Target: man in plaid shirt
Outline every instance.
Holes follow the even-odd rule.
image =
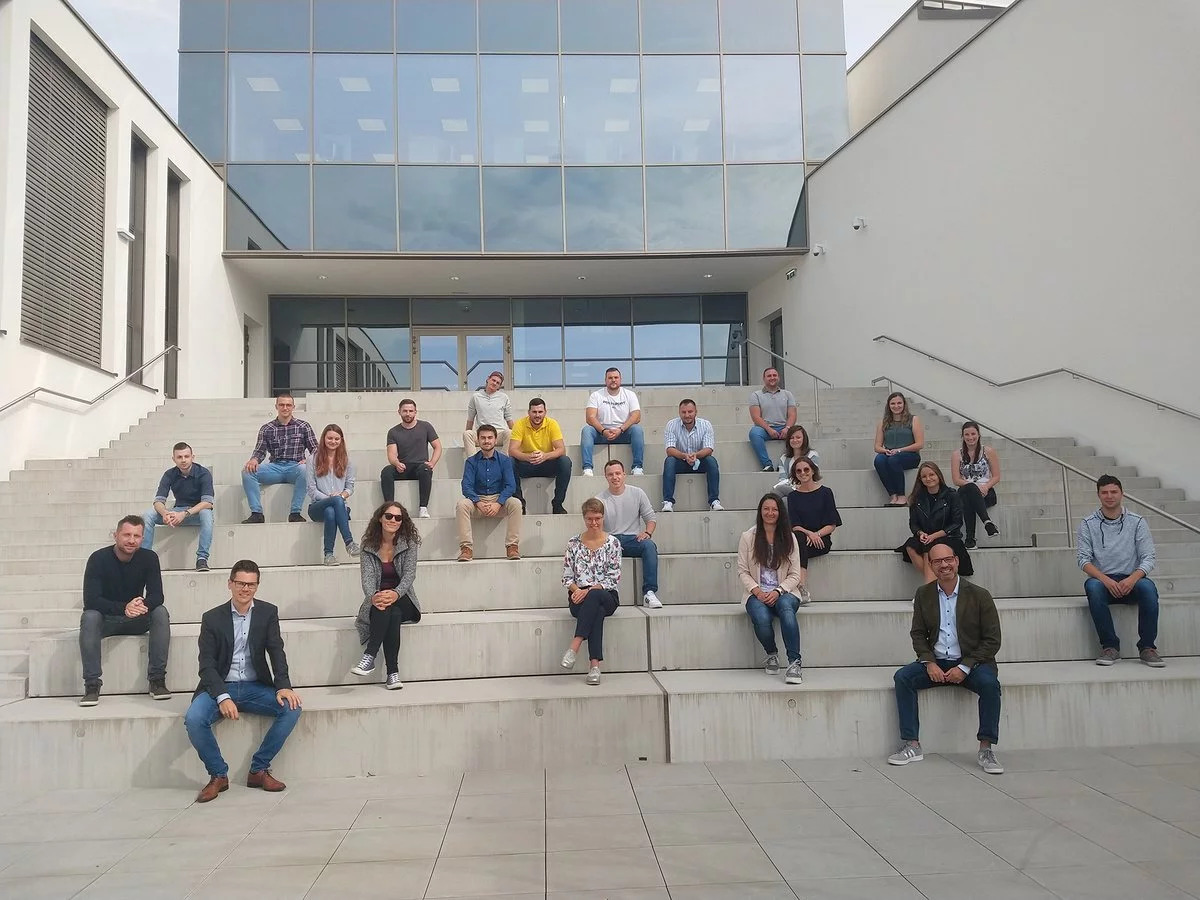
[[[678,474],[702,473],[706,476],[709,509],[720,512],[724,509],[719,500],[719,466],[714,455],[715,443],[715,431],[710,421],[697,417],[697,406],[692,399],[684,399],[679,405],[679,416],[669,421],[664,430],[664,437],[666,453],[662,482],[663,512],[673,512],[675,497],[675,482]]]
[[[265,522],[261,501],[261,486],[285,483],[294,485],[289,522],[304,522],[301,511],[306,492],[306,472],[304,463],[307,454],[316,451],[317,441],[310,423],[293,417],[294,401],[290,393],[284,392],[277,396],[275,406],[278,416],[260,427],[252,456],[243,467],[242,482],[250,509],[250,515],[242,524],[256,524]],[[264,462],[269,453],[270,461]]]

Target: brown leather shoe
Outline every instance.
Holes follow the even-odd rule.
[[[466,545],[462,545],[457,559],[458,562],[462,562],[471,561],[473,558],[473,550],[471,546]]]
[[[519,546],[516,544],[506,546],[506,554],[508,560],[520,560],[521,556],[519,550]]]
[[[247,779],[247,786],[251,788],[260,788],[265,791],[270,792],[280,792],[284,790],[286,785],[272,776],[269,770],[264,770],[260,772],[249,772]]]
[[[227,776],[213,776],[201,791],[197,795],[196,802],[201,803],[207,803],[217,798],[220,793],[229,789],[229,781]]]

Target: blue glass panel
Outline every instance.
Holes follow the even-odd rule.
[[[479,164],[476,76],[477,60],[476,56],[413,55],[398,57],[399,153],[401,162],[433,164]]]
[[[555,53],[558,49],[558,17],[557,0],[482,0],[479,10],[479,42],[481,52],[540,52]]]
[[[310,221],[310,167],[306,165],[231,165],[227,167],[227,250],[305,250],[311,248]]]
[[[721,112],[721,75],[719,58],[690,56],[670,57],[652,56],[643,58],[643,95],[646,163],[677,163],[718,162],[722,161]]]
[[[408,166],[400,168],[400,220],[401,250],[412,252],[480,252],[481,246],[479,169],[475,167],[445,167]]]
[[[297,54],[229,54],[229,160],[234,161],[252,161],[309,162],[311,151],[310,56]]]
[[[225,156],[225,55],[221,53],[180,53],[179,58],[179,125],[210,161],[222,161]]]
[[[729,207],[729,249],[780,248],[786,246],[788,234],[804,180],[804,165],[765,165],[731,166],[727,168]]]
[[[560,0],[562,52],[609,53],[637,53],[639,44],[638,0]]]
[[[764,162],[800,160],[804,158],[801,121],[799,56],[731,56],[724,59],[725,158],[727,162]]]
[[[314,195],[315,249],[339,251],[394,251],[397,247],[396,209],[396,169],[391,166],[327,166],[314,167]]]
[[[314,0],[313,7],[314,33],[314,49],[321,51],[373,51],[390,52],[393,48],[393,0]]]
[[[396,48],[400,51],[443,52],[475,52],[477,44],[476,0],[397,0],[396,13]]]
[[[563,242],[561,169],[548,167],[488,168],[483,169],[484,245],[486,252],[513,252],[528,251],[563,252]]]
[[[641,144],[640,75],[638,58],[625,56],[580,56],[562,58],[564,157],[567,164],[638,164],[641,160]]]
[[[228,29],[229,49],[237,51],[306,51],[310,49],[310,0],[234,0],[229,6]]]
[[[642,251],[644,242],[642,168],[595,167],[565,169],[567,250],[572,252]]]
[[[655,251],[723,249],[725,245],[724,228],[724,204],[721,168],[717,166],[696,167],[650,167],[646,169],[647,250]]]
[[[315,161],[330,161],[394,163],[396,134],[394,125],[395,105],[393,93],[393,56],[378,54],[320,54],[315,56],[314,87]]]
[[[557,164],[560,160],[559,127],[560,100],[557,56],[486,56],[481,59],[483,163],[529,165]]]

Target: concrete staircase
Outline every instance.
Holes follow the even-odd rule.
[[[801,612],[806,683],[792,687],[758,669],[761,654],[741,605],[733,550],[774,477],[760,472],[747,442],[746,388],[677,388],[643,390],[647,476],[630,479],[660,501],[661,431],[682,396],[693,396],[717,430],[724,513],[705,509],[703,477],[680,476],[675,513],[659,516],[661,611],[641,609],[638,563],[624,564],[621,608],[609,622],[604,683],[591,688],[556,664],[574,629],[559,582],[562,547],[580,525],[577,516],[549,516],[550,481],[527,480],[521,562],[504,561],[501,523],[476,523],[476,561],[458,565],[452,508],[460,493],[464,394],[418,394],[421,416],[434,422],[448,448],[436,472],[430,520],[419,521],[423,539],[417,586],[426,616],[405,630],[400,659],[405,690],[390,693],[347,674],[360,652],[351,619],[361,599],[357,564],[321,567],[321,526],[285,523],[290,487],[264,489],[267,525],[248,526],[239,475],[260,424],[273,414],[268,400],[172,401],[139,423],[95,459],[31,461],[0,489],[0,703],[0,786],[31,782],[44,787],[163,786],[201,780],[202,769],[186,741],[180,718],[195,686],[196,633],[202,612],[227,598],[227,566],[245,556],[264,566],[260,596],[279,605],[292,675],[307,709],[279,764],[291,776],[382,774],[443,769],[520,769],[570,757],[582,763],[880,755],[896,740],[890,673],[913,656],[907,630],[916,575],[890,551],[908,536],[905,512],[880,507],[886,498],[871,467],[872,435],[886,393],[872,389],[824,390],[814,442],[844,519],[831,556],[813,562],[809,583],[817,602]],[[1003,471],[995,539],[979,534],[975,578],[998,598],[1004,629],[1000,676],[1005,687],[1004,747],[1047,747],[1200,740],[1200,726],[1182,712],[1200,685],[1200,625],[1191,602],[1200,594],[1200,543],[1192,533],[1149,517],[1159,547],[1160,633],[1169,668],[1152,671],[1129,661],[1107,670],[1091,664],[1097,648],[1072,551],[1067,545],[1059,468],[1005,441],[998,442]],[[81,676],[77,639],[83,563],[123,514],[145,510],[177,440],[187,440],[215,474],[217,503],[211,574],[192,571],[197,530],[160,528],[156,539],[173,626],[168,686],[180,696],[159,704],[145,696],[145,639],[111,638],[104,642],[104,697],[96,709],[77,708]],[[384,434],[396,421],[397,394],[309,395],[299,413],[318,431],[331,420],[342,426],[360,479],[352,504],[355,535],[379,501]],[[1200,504],[1065,437],[1030,441],[1087,471],[1118,473],[1129,490],[1200,523]],[[924,699],[924,739],[939,750],[968,750],[975,730],[973,697],[946,690]],[[568,509],[605,487],[602,477],[582,477],[577,442],[586,390],[542,392],[563,429],[575,464]],[[947,469],[958,425],[925,410],[926,458]],[[222,729],[221,741],[234,768],[244,766],[265,725],[253,721]],[[1094,507],[1094,486],[1073,476],[1070,527]],[[1116,610],[1125,656],[1136,657],[1134,611]],[[630,464],[629,447],[597,448],[597,471],[609,455]],[[402,482],[396,496],[414,509],[416,484]],[[799,422],[815,421],[811,398],[801,397]]]

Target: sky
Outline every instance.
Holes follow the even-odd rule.
[[[178,0],[68,0],[164,108],[174,117],[177,111]],[[884,33],[914,1],[912,0],[844,0],[848,59],[850,65]]]

